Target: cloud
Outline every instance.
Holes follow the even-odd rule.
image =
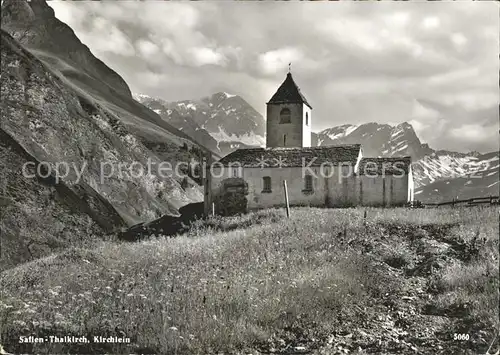
[[[404,27],[409,24],[411,17],[410,13],[398,11],[393,13],[386,16],[386,24],[390,26],[391,25],[397,27]]]
[[[473,149],[498,150],[498,139],[487,134],[481,143],[473,137],[486,131],[466,126],[474,123],[492,130],[493,121],[498,127],[498,76],[499,30],[498,5],[491,2],[422,3],[400,2],[353,3],[349,2],[162,2],[155,1],[98,2],[50,2],[57,17],[70,25],[82,41],[89,46],[93,53],[124,77],[133,91],[161,97],[169,101],[202,97],[218,91],[238,93],[264,115],[266,103],[284,79],[289,61],[296,81],[313,107],[312,123],[314,131],[347,123],[360,124],[372,121],[383,123],[411,121],[421,138],[435,148],[463,150],[463,141]],[[466,127],[476,133],[464,134]]]
[[[88,39],[91,35],[93,44],[92,49],[99,52],[109,52],[125,56],[131,56],[135,55],[135,49],[130,40],[121,30],[107,20],[102,18],[95,18],[93,24],[93,30],[91,34],[86,34],[83,38],[83,40]]]
[[[415,119],[411,120],[409,120],[408,123],[412,125],[412,126],[418,135],[419,134],[423,132],[428,128],[429,128],[429,125],[423,123]]]
[[[276,50],[268,51],[259,55],[258,59],[261,71],[266,75],[271,74],[275,74],[280,71],[282,74],[287,67],[290,62],[299,61],[304,57],[303,53],[299,49],[291,47],[284,47]]]
[[[145,58],[150,58],[155,55],[157,55],[160,51],[159,47],[154,43],[148,40],[143,39],[139,39],[136,43],[136,47],[139,54]]]
[[[170,78],[167,76],[163,74],[159,74],[148,71],[140,71],[142,72],[138,72],[134,75],[136,76],[136,80],[140,80],[143,84],[146,87],[150,88],[154,88],[163,83],[168,82]]]
[[[194,48],[190,48],[188,52],[192,54],[192,61],[193,65],[197,66],[208,65],[208,64],[215,65],[220,65],[224,66],[228,59],[221,53],[213,49],[205,47],[196,47]]]
[[[416,119],[431,121],[436,119],[440,117],[440,112],[432,108],[426,106],[417,100],[416,100],[413,107],[412,116]],[[423,126],[420,122],[420,130],[421,128],[422,130]]]
[[[449,136],[451,140],[456,140],[457,145],[461,145],[462,149],[483,151],[488,150],[489,145],[486,143],[489,141],[496,141],[497,146],[495,150],[498,151],[498,123],[490,126],[486,126],[474,123],[466,124],[460,127],[454,128],[449,131]]]
[[[499,96],[493,92],[486,91],[486,90],[482,92],[477,90],[473,91],[467,91],[465,90],[458,93],[449,94],[445,94],[441,96],[442,102],[447,105],[451,106],[455,106],[455,105],[463,107],[465,110],[472,111],[484,109],[494,106],[498,104]]]
[[[438,17],[432,16],[428,16],[423,19],[421,24],[424,29],[429,30],[433,30],[440,26],[440,20]]]
[[[455,33],[454,32],[451,36],[451,39],[455,46],[459,49],[460,49],[467,44],[468,40],[463,33],[459,32]]]

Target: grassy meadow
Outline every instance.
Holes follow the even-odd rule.
[[[72,353],[239,354],[279,353],[344,354],[485,354],[499,329],[498,312],[499,292],[498,249],[499,208],[478,207],[474,208],[410,209],[333,209],[293,208],[290,220],[280,209],[261,211],[242,216],[197,221],[187,233],[175,238],[156,237],[138,243],[102,242],[91,248],[75,248],[4,271],[0,280],[0,344],[11,353],[65,354]],[[19,335],[125,335],[131,338],[131,344],[18,344]],[[466,334],[469,340],[457,340],[457,334]],[[498,350],[498,341],[491,346],[490,353]]]

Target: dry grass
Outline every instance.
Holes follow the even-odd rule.
[[[473,352],[486,350],[498,324],[498,210],[492,208],[421,210],[393,209],[369,209],[366,225],[363,220],[363,209],[327,209],[297,208],[292,211],[292,218],[287,221],[282,210],[261,211],[244,216],[199,222],[186,234],[173,239],[157,238],[135,244],[104,242],[93,250],[74,249],[3,272],[0,286],[4,290],[0,302],[1,343],[10,352],[65,353],[125,352],[168,353],[179,354],[283,350],[300,346],[319,352],[323,349],[341,346],[348,349],[400,353],[415,347],[424,352],[436,346],[468,348]],[[17,343],[19,335],[67,334],[80,335],[116,335],[122,332],[133,339],[130,346],[98,344],[74,345],[63,344],[21,345]],[[472,339],[466,344],[453,342],[453,332],[470,333]],[[426,338],[419,335],[425,326],[433,330]],[[390,331],[381,329],[381,321],[393,325]],[[414,301],[402,301],[404,295],[412,295]],[[439,272],[428,266],[436,261]],[[365,335],[356,334],[363,328]]]

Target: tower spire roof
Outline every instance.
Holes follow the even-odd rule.
[[[301,103],[305,104],[312,109],[311,105],[307,101],[303,94],[301,93],[300,89],[293,79],[290,69],[291,63],[289,65],[289,71],[284,81],[272,97],[267,104],[292,103]]]

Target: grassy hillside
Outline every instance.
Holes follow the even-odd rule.
[[[323,209],[299,208],[292,210],[292,219],[285,219],[282,210],[268,210],[244,216],[198,222],[187,234],[174,239],[159,238],[135,244],[104,242],[93,250],[74,249],[5,271],[0,279],[0,286],[3,290],[0,301],[1,342],[7,351],[18,353],[119,353],[132,352],[178,354],[285,352],[325,354],[359,353],[466,354],[485,353],[498,330],[498,209],[488,208],[421,210],[393,209],[368,209],[365,224],[362,209]],[[131,345],[18,344],[18,335],[125,335],[131,338]],[[454,340],[454,334],[468,334],[469,340]]]

